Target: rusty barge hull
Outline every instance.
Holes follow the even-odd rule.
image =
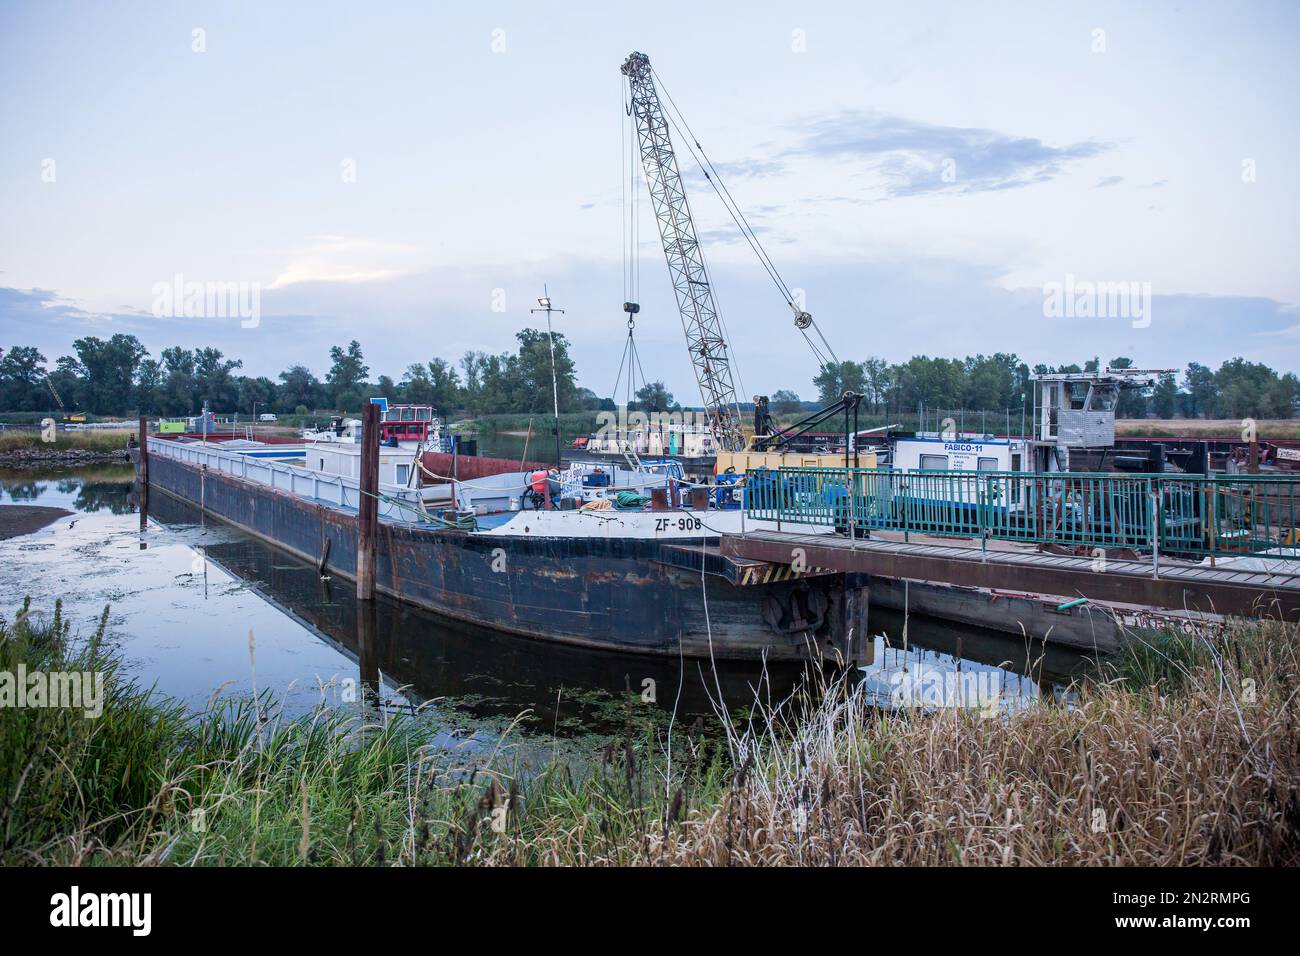
[[[375,580],[377,592],[445,616],[528,637],[625,652],[726,660],[811,661],[863,661],[871,645],[867,629],[868,576],[838,573],[791,579],[787,573],[743,574],[743,580],[774,583],[731,583],[713,538],[706,554],[647,538],[527,537],[474,533],[382,519],[377,534]],[[150,491],[162,491],[304,560],[324,563],[327,575],[356,579],[357,513],[160,455],[149,455],[147,477]]]

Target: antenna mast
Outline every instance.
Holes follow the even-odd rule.
[[[558,376],[555,359],[552,317],[553,312],[564,314],[565,310],[553,307],[548,288],[544,283],[544,296],[537,299],[540,308],[531,309],[529,313],[545,312],[547,316],[548,340],[552,368],[556,467],[560,468],[562,464],[559,411],[558,410]]]

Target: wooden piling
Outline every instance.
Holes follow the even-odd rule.
[[[377,647],[377,604],[372,601],[365,601],[358,604],[356,609],[357,629],[357,649],[361,696],[360,701],[366,709],[375,706],[379,703],[381,686]]]
[[[358,504],[358,538],[356,558],[356,582],[358,599],[368,601],[374,598],[375,564],[375,550],[378,521],[377,510],[379,484],[380,414],[379,405],[366,404],[363,420],[362,443],[360,469],[360,500]]]
[[[873,662],[874,645],[869,628],[869,613],[870,607],[869,588],[865,586],[851,586],[846,582],[843,592],[842,620],[833,625],[834,650],[843,666],[869,664]]]
[[[148,432],[147,434],[148,422],[146,416],[140,415],[138,423],[138,472],[139,504],[139,523],[141,531],[146,529],[148,521],[149,467]]]

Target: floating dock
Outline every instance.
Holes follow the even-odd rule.
[[[738,559],[799,564],[870,576],[872,602],[1035,637],[1086,649],[1114,650],[1128,630],[1221,623],[1226,615],[1300,621],[1300,477],[962,472],[896,472],[884,470],[790,468],[752,476],[746,515],[769,523],[721,537],[721,554]],[[836,529],[838,534],[807,534],[809,525]]]

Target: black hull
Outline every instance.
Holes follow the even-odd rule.
[[[868,653],[866,577],[832,574],[770,584],[735,586],[723,577],[681,567],[680,554],[670,562],[659,541],[634,538],[526,537],[480,534],[381,520],[376,543],[375,590],[404,602],[494,630],[577,645],[644,654],[728,660],[815,661],[860,660]],[[316,563],[325,555],[328,575],[353,579],[356,571],[356,514],[159,455],[148,456],[149,490],[166,492],[303,559]],[[799,631],[776,630],[797,617],[814,622]]]

